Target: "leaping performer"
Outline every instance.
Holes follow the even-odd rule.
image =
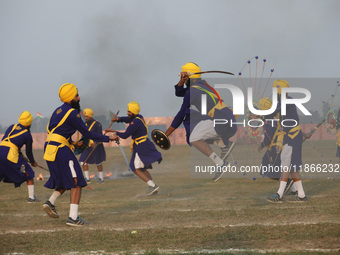
[[[229,140],[237,131],[237,125],[230,126],[231,122],[235,123],[236,121],[235,117],[232,112],[223,101],[218,92],[209,85],[205,80],[201,79],[201,68],[195,63],[190,62],[182,66],[182,71],[180,74],[180,81],[175,87],[177,96],[183,97],[183,102],[181,107],[170,126],[164,134],[168,136],[183,123],[186,131],[187,139],[187,143],[195,147],[196,148],[208,157],[217,165],[222,167],[230,165],[226,159],[226,154],[233,148],[234,143]],[[207,141],[207,140],[221,137],[225,146],[220,157],[213,151]],[[196,110],[192,109],[192,105],[198,109],[202,109],[202,95],[206,95],[206,110],[207,114],[206,115]],[[214,126],[214,119],[220,119],[227,120],[229,124]],[[221,170],[216,172],[212,182],[218,181],[225,172]],[[183,87],[185,83],[187,87]]]
[[[44,149],[44,158],[47,162],[48,167],[50,171],[50,177],[44,186],[50,189],[54,189],[54,191],[49,199],[43,205],[44,209],[51,218],[60,218],[56,210],[55,203],[58,197],[63,194],[66,190],[70,190],[70,205],[69,216],[66,224],[70,226],[81,226],[86,223],[78,216],[78,211],[82,188],[87,185],[78,161],[73,152],[73,147],[71,137],[77,130],[88,139],[92,139],[96,142],[108,142],[113,139],[107,136],[89,131],[80,116],[80,99],[77,88],[74,84],[66,83],[59,88],[59,97],[63,104],[54,111],[47,126],[48,135],[46,141]]]
[[[120,138],[125,139],[131,136],[132,140],[131,146],[132,154],[130,162],[130,169],[141,179],[148,185],[147,195],[151,195],[157,192],[159,186],[155,184],[150,173],[147,169],[152,169],[152,163],[156,162],[160,163],[162,159],[162,155],[156,148],[154,144],[149,140],[148,135],[148,127],[142,115],[139,114],[140,110],[140,107],[138,103],[132,100],[127,107],[127,117],[120,117],[114,116],[111,121],[114,122],[120,122],[129,123],[129,125],[125,131],[126,132],[119,132],[108,128],[104,132],[114,132],[113,139],[118,139]]]

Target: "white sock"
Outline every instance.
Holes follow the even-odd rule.
[[[29,198],[34,199],[34,185],[27,185],[28,189],[28,194]]]
[[[296,184],[296,187],[298,191],[298,197],[303,198],[305,197],[305,193],[303,188],[301,180],[297,181],[295,181],[294,184]]]
[[[102,181],[104,179],[103,176],[103,171],[99,172],[98,173],[99,177]]]
[[[52,205],[55,205],[55,203],[57,199],[61,194],[60,192],[55,190],[52,194],[50,198],[49,197],[49,201],[50,201]]]
[[[85,178],[88,180],[90,179],[89,175],[89,171],[84,171]]]
[[[76,220],[78,217],[78,211],[79,205],[77,204],[70,204],[70,208],[69,217],[73,219],[74,220]]]
[[[147,183],[148,186],[155,187],[156,186],[154,182],[152,181],[154,180],[149,180]]]
[[[209,157],[210,158],[218,165],[221,166],[223,165],[223,160],[218,156],[217,155],[214,151]]]
[[[280,185],[278,190],[277,192],[279,195],[281,199],[283,196],[284,191],[287,183],[286,181],[280,181]]]
[[[291,191],[294,192],[298,191],[297,190],[297,188],[295,182],[294,182],[291,187]]]

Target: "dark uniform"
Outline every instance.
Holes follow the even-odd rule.
[[[15,187],[19,187],[22,183],[26,181],[34,178],[35,174],[31,166],[26,162],[20,150],[24,144],[26,148],[26,154],[31,164],[35,162],[32,151],[32,146],[33,140],[30,132],[28,128],[20,124],[16,124],[10,126],[6,131],[0,144],[0,182],[13,183]]]
[[[152,163],[156,162],[160,163],[162,159],[162,155],[156,148],[154,144],[149,140],[148,135],[148,129],[146,124],[142,115],[138,114],[132,119],[129,117],[119,117],[119,120],[117,122],[129,123],[129,125],[125,131],[126,132],[116,132],[117,136],[121,138],[125,139],[131,136],[132,140],[132,145],[131,143],[132,150],[132,154],[130,162],[130,169],[134,172],[136,168],[134,163],[135,161],[136,153],[144,164],[144,169],[152,169]]]
[[[232,112],[224,103],[221,98],[222,105],[218,98],[211,89],[208,83],[204,80],[196,80],[190,87],[188,90],[182,88],[182,91],[176,88],[176,94],[181,95],[185,92],[182,105],[179,111],[176,115],[171,125],[175,129],[179,127],[182,122],[186,130],[187,136],[187,141],[189,144],[189,138],[192,131],[199,122],[205,120],[223,119],[228,120],[228,123],[233,122],[235,123],[236,121],[235,117]],[[221,137],[225,145],[227,145],[231,137],[236,133],[237,129],[236,125],[231,126],[228,124],[223,125],[216,125],[215,128],[216,133]],[[207,95],[207,115],[202,115],[200,111],[201,109],[202,95]],[[193,105],[198,110],[192,109]]]
[[[78,111],[72,108],[70,104],[66,103],[59,107],[53,112],[48,125],[49,134],[45,144],[45,154],[44,158],[47,162],[51,174],[49,179],[44,186],[51,189],[60,188],[67,189],[76,188],[73,178],[77,178],[77,186],[83,187],[87,185],[83,175],[82,170],[73,152],[71,143],[71,137],[77,130],[84,136],[89,139],[93,139],[97,142],[109,142],[109,137],[89,131],[80,117]]]
[[[276,122],[265,122],[263,129],[264,129],[264,138],[261,144],[261,148],[268,147],[262,159],[261,170],[261,174],[269,178],[273,178],[278,179],[281,177],[281,173],[280,169],[281,163],[280,156],[282,148],[282,142],[280,134],[281,130],[281,125],[275,121]]]
[[[81,155],[79,159],[80,162],[85,162],[85,159],[87,164],[95,164],[99,165],[100,164],[106,160],[106,154],[103,143],[99,143],[94,149],[90,146],[85,149]],[[102,125],[97,121],[93,119],[85,123],[88,129],[88,131],[91,131],[98,134],[102,134]],[[92,153],[90,157],[87,157],[91,154],[89,153]],[[91,145],[91,140],[90,143]]]

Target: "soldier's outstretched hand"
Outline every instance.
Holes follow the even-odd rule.
[[[109,136],[111,141],[114,141],[119,139],[119,137],[114,133],[113,133]]]

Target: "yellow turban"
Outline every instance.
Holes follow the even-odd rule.
[[[30,112],[26,111],[22,112],[18,120],[20,124],[26,127],[30,126],[33,120],[33,117]]]
[[[269,110],[272,106],[272,100],[271,102],[270,98],[263,98],[259,100],[258,106],[260,110]]]
[[[274,85],[272,86],[277,88],[277,93],[280,94],[281,94],[281,88],[286,87],[288,88],[289,87],[289,83],[287,81],[283,80],[275,80],[273,84]]]
[[[74,84],[66,83],[62,85],[59,90],[59,96],[61,101],[67,103],[72,101],[78,93],[76,86]]]
[[[132,101],[129,103],[128,104],[127,110],[136,115],[139,113],[140,109],[140,107],[138,103],[134,101]]]
[[[89,108],[85,108],[87,109],[83,109],[85,110],[83,111],[85,116],[89,117],[93,117],[93,110]]]
[[[196,64],[192,62],[190,62],[186,63],[183,67],[182,65],[182,72],[188,72],[192,73],[201,72],[201,68]],[[202,76],[199,74],[195,75],[192,75],[188,77],[190,78],[199,78]]]

